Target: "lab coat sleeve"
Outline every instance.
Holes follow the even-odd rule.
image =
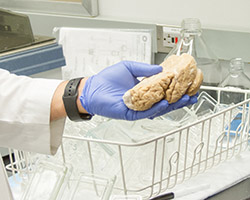
[[[20,150],[29,151],[47,154],[55,154],[57,149],[61,143],[65,120],[64,118],[50,123],[50,108],[53,95],[56,89],[61,82],[61,80],[44,79],[32,78],[24,76],[18,76],[11,74],[6,70],[0,69],[0,146],[14,148]]]

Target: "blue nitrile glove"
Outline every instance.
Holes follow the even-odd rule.
[[[81,104],[89,114],[93,115],[97,114],[103,116],[116,119],[132,120],[136,120],[146,118],[153,118],[159,115],[164,114],[170,111],[190,104],[190,97],[186,95],[177,102],[173,104],[169,105],[167,101],[163,100],[153,105],[150,109],[143,111],[134,111],[128,108],[124,103],[122,98],[125,92],[135,86],[138,82],[137,77],[151,76],[158,73],[162,71],[162,67],[158,65],[152,65],[141,63],[129,61],[123,61],[111,66],[106,68],[102,71],[95,75],[90,77],[86,82],[82,93],[80,97]]]

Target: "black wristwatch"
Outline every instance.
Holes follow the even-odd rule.
[[[64,91],[63,99],[64,105],[67,115],[68,116],[70,120],[75,121],[90,120],[92,117],[92,115],[88,114],[79,113],[78,107],[77,106],[78,88],[79,85],[82,78],[74,78],[76,79],[71,79],[67,84]]]

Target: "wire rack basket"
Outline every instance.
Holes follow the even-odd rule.
[[[239,154],[243,151],[247,149],[249,141],[250,125],[250,90],[232,89],[219,88],[202,86],[203,90],[216,92],[217,96],[217,102],[212,113],[207,113],[202,110],[197,118],[197,112],[194,117],[191,113],[185,113],[181,117],[185,116],[185,123],[181,124],[170,123],[169,119],[161,118],[158,120],[150,120],[138,122],[119,122],[107,119],[95,120],[66,126],[60,151],[53,157],[39,155],[26,152],[14,151],[15,161],[11,157],[11,162],[6,169],[12,171],[13,176],[20,175],[28,183],[37,160],[60,160],[62,163],[71,164],[74,168],[72,176],[77,177],[81,172],[110,177],[116,176],[116,181],[112,189],[112,194],[132,195],[136,195],[140,196],[144,199],[148,199],[161,193],[188,179],[213,167]],[[221,106],[221,95],[224,91],[242,96],[241,102],[225,106]],[[137,131],[136,127],[144,127],[145,133],[142,131]],[[200,103],[195,109],[204,108],[204,104]],[[210,101],[206,98],[205,102]],[[153,121],[156,125],[152,126]]]

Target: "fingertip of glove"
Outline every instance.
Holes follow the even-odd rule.
[[[163,68],[161,67],[163,66],[157,65],[143,64],[146,65],[146,68],[143,68],[145,75],[146,76],[151,76],[159,73],[162,72]]]
[[[166,100],[161,100],[160,102],[162,106],[166,107],[169,106],[169,102]]]
[[[190,102],[193,104],[198,102],[198,100],[196,96],[194,96],[190,98]]]
[[[190,96],[186,94],[184,96],[183,94],[182,101],[189,101],[190,100]]]
[[[194,97],[198,97],[199,96],[199,92],[197,92],[194,96]]]
[[[163,67],[159,65],[152,65],[152,71],[155,73],[159,73],[163,71]]]
[[[160,112],[166,109],[169,105],[168,101],[164,100],[162,100],[161,102],[160,100],[158,107],[158,111],[156,112]]]

